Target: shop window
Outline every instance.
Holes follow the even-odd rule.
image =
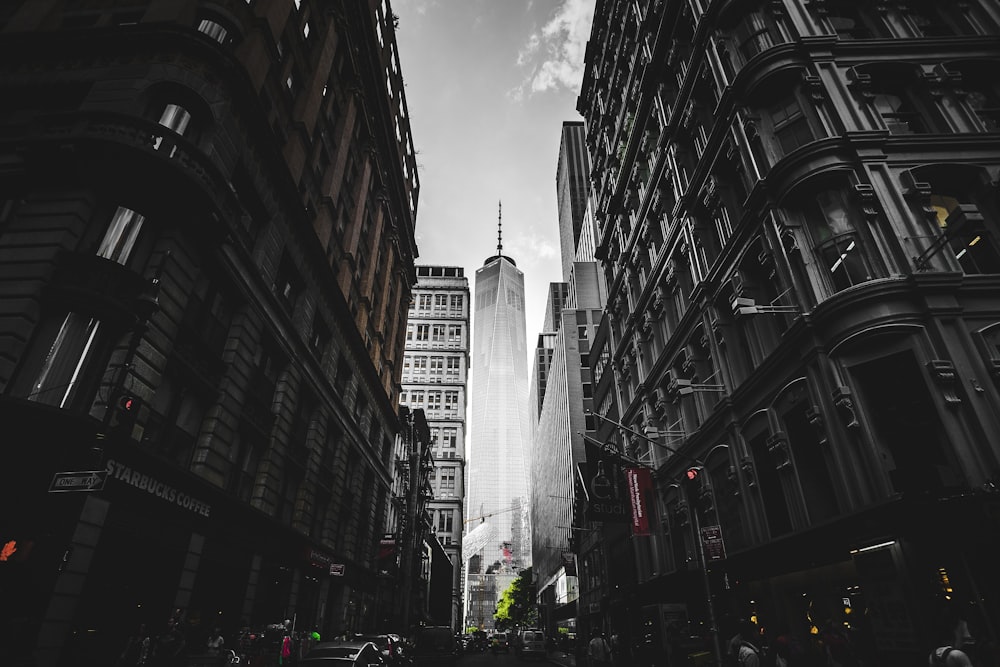
[[[805,200],[802,211],[813,245],[818,264],[824,271],[825,278],[836,292],[872,279],[872,273],[862,249],[864,244],[858,232],[863,223],[863,218],[848,197],[844,189],[830,189],[810,194]]]

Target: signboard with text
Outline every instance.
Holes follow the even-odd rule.
[[[716,561],[725,559],[725,551],[721,528],[719,525],[701,527],[701,541],[706,561]]]
[[[648,513],[649,505],[648,501],[653,487],[651,472],[648,468],[630,467],[625,470],[626,480],[632,515],[632,535],[637,536],[650,536],[650,525]]]
[[[582,465],[580,473],[584,483],[587,499],[586,518],[591,521],[622,523],[630,521],[625,480],[617,460],[611,455],[600,448],[586,442],[586,463]]]
[[[99,491],[103,489],[107,476],[107,472],[103,470],[93,471],[71,471],[55,473],[49,488],[49,493],[68,492],[84,492]]]

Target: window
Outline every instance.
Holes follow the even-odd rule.
[[[1000,273],[1000,255],[995,246],[995,238],[987,229],[982,216],[975,205],[963,205],[955,197],[933,193],[930,197],[930,206],[934,210],[939,227],[945,235],[952,252],[965,274]]]
[[[443,429],[443,447],[449,449],[455,449],[457,441],[457,428],[453,427],[447,427]]]
[[[430,324],[418,324],[416,332],[416,340],[419,342],[425,342],[429,340],[430,334]]]
[[[121,264],[126,264],[135,244],[137,238],[145,220],[144,216],[130,209],[123,207],[118,207],[98,248],[97,255]]]
[[[427,399],[427,410],[432,411],[439,411],[441,408],[442,395],[441,392],[428,392]]]
[[[431,340],[434,342],[444,342],[445,336],[445,325],[441,324],[435,324],[432,328],[432,336]]]
[[[447,360],[447,376],[458,376],[460,373],[461,363],[461,359],[457,357],[449,357]]]
[[[845,191],[839,188],[817,192],[806,200],[804,214],[820,265],[825,269],[836,292],[856,284],[872,279],[871,273],[861,249],[861,244],[856,229],[859,216],[853,205],[849,202]]]
[[[455,468],[446,468],[441,470],[440,481],[439,488],[443,491],[448,491],[453,492],[455,488],[455,479],[456,477]]]
[[[187,110],[180,106],[175,104],[167,104],[164,109],[159,120],[159,124],[183,136],[188,127],[191,119],[191,115]]]
[[[94,350],[94,345],[100,326],[100,321],[77,313],[67,313],[44,360],[40,371],[32,387],[29,399],[64,408],[72,398],[85,365]]]
[[[462,325],[448,325],[448,342],[453,343],[460,343],[462,340]]]
[[[445,412],[456,412],[458,408],[458,391],[447,391],[445,394]]]
[[[780,146],[783,154],[786,155],[801,146],[812,141],[814,137],[807,120],[796,96],[792,95],[777,105],[770,108],[768,112],[773,126],[775,138]]]
[[[310,347],[320,356],[330,339],[330,333],[328,328],[323,321],[319,313],[317,313],[314,319],[313,326],[313,330],[310,339]]]
[[[420,294],[418,297],[418,306],[420,310],[430,310],[432,302],[432,295],[428,294]]]
[[[459,313],[463,312],[464,300],[462,295],[452,295],[450,299],[450,310],[454,313]]]
[[[285,254],[281,261],[275,281],[274,286],[275,291],[287,311],[291,312],[294,308],[298,297],[301,292],[303,287],[301,279],[295,270],[294,265],[289,255]]]
[[[221,44],[225,44],[228,34],[227,30],[220,24],[212,20],[204,19],[199,24],[197,29],[204,34],[213,39]]]
[[[310,25],[308,21],[304,21],[302,31],[304,39],[308,39],[310,32]]]
[[[447,510],[439,510],[438,514],[437,531],[441,533],[451,533],[454,529],[454,524],[453,519],[454,511],[449,509]]]
[[[436,294],[434,297],[434,311],[442,311],[446,309],[447,305],[447,295],[440,294]]]

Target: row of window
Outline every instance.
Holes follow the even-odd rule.
[[[456,376],[461,372],[462,362],[462,356],[428,356],[408,353],[404,355],[403,364],[404,378],[408,372],[418,376],[425,375],[441,375]]]
[[[406,342],[461,343],[463,339],[464,324],[413,324],[411,323],[407,325]]]
[[[447,311],[453,314],[462,314],[464,311],[464,295],[431,294],[415,292],[413,301],[411,303],[410,310],[416,310],[420,312],[435,312],[439,313]]]
[[[443,410],[449,413],[457,413],[459,406],[459,391],[433,391],[411,390],[400,392],[399,402],[415,409],[425,409],[430,412]]]

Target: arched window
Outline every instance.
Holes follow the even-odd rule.
[[[815,255],[820,267],[824,269],[825,277],[836,292],[872,279],[872,273],[863,251],[863,243],[857,232],[864,218],[853,204],[844,188],[828,188],[812,193],[804,199],[801,211],[813,244]]]

